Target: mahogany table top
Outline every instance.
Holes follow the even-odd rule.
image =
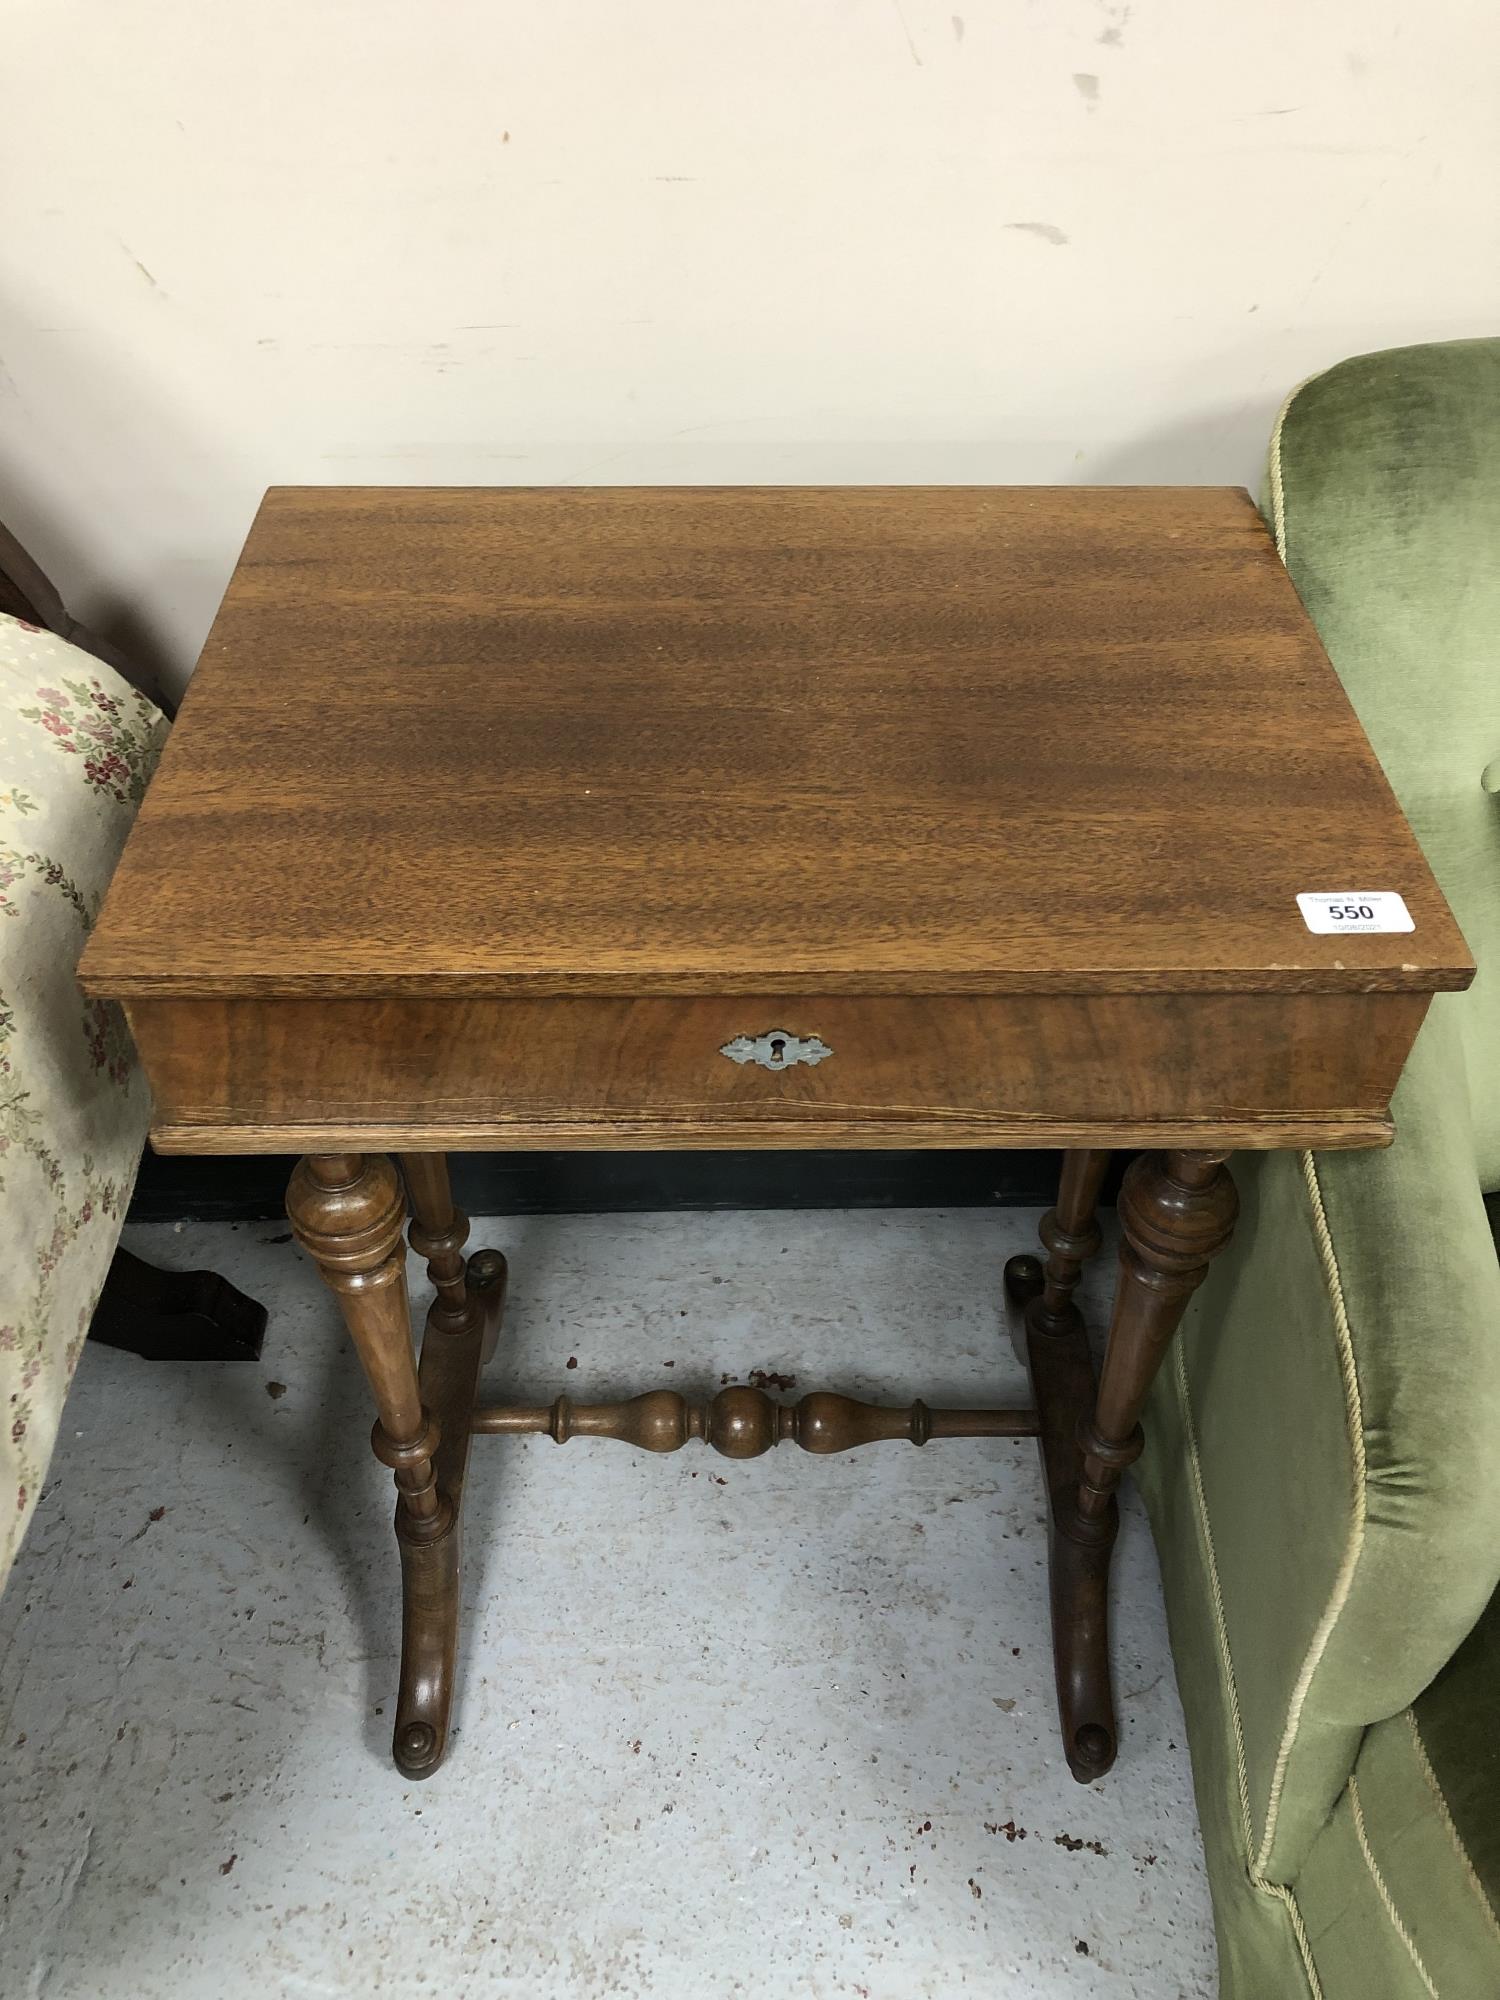
[[[84,961],[90,989],[117,995],[923,994],[1429,991],[1468,983],[1469,954],[1250,499],[1235,488],[273,489],[260,509]],[[1396,891],[1415,920],[1407,934],[1315,935],[1303,920],[1298,892]]]

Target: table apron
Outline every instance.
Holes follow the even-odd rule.
[[[1392,993],[1084,995],[460,999],[255,997],[134,1000],[126,1010],[155,1095],[154,1141],[161,1151],[246,1153],[337,1149],[914,1148],[1062,1145],[1373,1146],[1390,1140],[1389,1099],[1429,1001],[1428,996]],[[820,1060],[773,1068],[724,1054],[726,1044],[770,1035],[827,1048]]]

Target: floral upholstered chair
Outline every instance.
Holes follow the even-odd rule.
[[[266,1311],[211,1271],[163,1272],[130,1255],[117,1241],[145,1140],[151,1107],[119,1011],[83,997],[73,973],[167,731],[167,714],[149,675],[71,620],[55,591],[15,540],[0,526],[0,1245],[0,1587],[6,1578],[40,1491],[68,1388],[86,1335],[149,1358],[245,1359],[258,1357]]]
[[[41,1487],[63,1404],[118,1237],[149,1123],[149,1099],[121,1018],[113,1008],[82,997],[73,971],[168,728],[164,713],[110,666],[36,624],[0,613],[0,1228],[6,1245],[0,1275],[0,1582],[8,1571]]]

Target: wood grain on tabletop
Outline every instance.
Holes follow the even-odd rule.
[[[1468,982],[1468,953],[1247,495],[1231,489],[295,489],[267,494],[83,963],[89,990],[111,994],[585,994],[1432,990]],[[1410,936],[1314,937],[1301,921],[1299,890],[1398,890],[1417,921]]]

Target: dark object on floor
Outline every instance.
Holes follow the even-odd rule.
[[[267,1320],[267,1309],[212,1271],[171,1272],[156,1268],[118,1246],[90,1324],[89,1339],[149,1360],[259,1360]]]

